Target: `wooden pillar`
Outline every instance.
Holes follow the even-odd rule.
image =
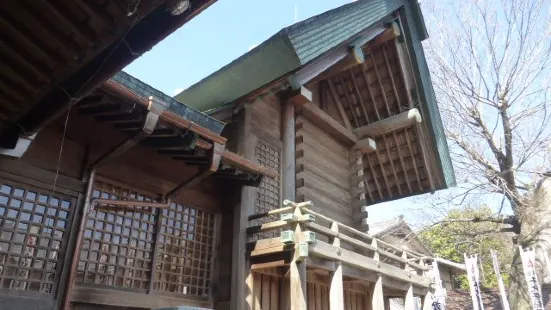
[[[299,247],[304,238],[302,232],[301,224],[298,223],[294,224],[295,240],[295,251],[290,266],[290,302],[292,310],[307,310],[307,284],[306,263],[299,258]],[[299,217],[301,216],[301,211],[297,206],[294,213]]]
[[[252,276],[248,260],[246,258],[246,240],[247,242],[246,229],[248,226],[248,216],[254,212],[254,207],[256,191],[254,187],[242,187],[241,194],[241,198],[234,206],[233,236],[232,255],[232,266],[231,293],[230,310],[253,309],[252,302],[252,292],[253,286]],[[238,122],[239,126],[238,133],[238,154],[243,156],[248,159],[254,159],[255,141],[251,131],[251,110],[249,105],[246,105],[238,116]]]
[[[282,103],[282,118],[281,125],[283,145],[282,158],[282,198],[294,201],[296,200],[295,173],[295,106],[287,100]]]
[[[296,137],[295,126],[295,108],[304,104],[312,101],[312,93],[304,87],[302,87],[286,94],[282,101],[281,126],[281,134],[283,142],[282,163],[282,198],[294,201],[296,200],[296,152],[295,141]]]
[[[412,284],[409,284],[405,297],[405,310],[415,310],[415,299],[413,293],[413,288]]]
[[[343,283],[342,264],[340,261],[336,263],[336,267],[335,271],[331,272],[331,279],[329,291],[329,296],[330,310],[344,310],[344,300]],[[332,242],[334,247],[340,247],[340,240],[338,237],[334,237]],[[333,222],[331,226],[331,230],[338,233],[338,223]]]

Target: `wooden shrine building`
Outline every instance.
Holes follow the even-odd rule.
[[[421,43],[427,36],[419,4],[414,0],[369,0],[354,2],[287,27],[239,58],[174,97],[228,124],[222,133],[230,141],[236,141],[236,150],[243,156],[280,172],[280,178],[265,177],[258,188],[245,188],[242,194],[240,216],[234,220],[234,235],[222,235],[222,243],[233,241],[231,290],[223,293],[231,296],[230,309],[383,309],[388,305],[387,296],[405,296],[406,309],[415,309],[415,296],[425,298],[425,310],[431,307],[431,279],[428,274],[427,257],[412,251],[406,251],[367,235],[368,212],[377,212],[377,203],[439,190],[454,185],[455,180],[441,121]],[[220,272],[230,273],[230,265],[224,265]]]
[[[377,212],[377,203],[454,186],[454,177],[421,43],[427,36],[419,6],[415,0],[359,0],[287,27],[241,57],[173,98],[119,70],[215,1],[196,0],[32,1],[0,3],[0,55],[0,309],[153,309],[172,306],[200,307],[210,309],[316,309],[386,309],[388,296],[404,296],[407,310],[415,310],[417,297],[424,299],[423,309],[429,309],[433,287],[427,266],[431,259],[414,251],[404,250],[368,235],[367,212]]]

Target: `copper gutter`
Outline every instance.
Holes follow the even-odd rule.
[[[213,143],[225,144],[227,139],[217,134],[170,111],[164,110],[160,115],[160,120],[178,128],[191,130],[196,133],[203,139],[197,140],[196,147],[205,150],[209,150],[213,148]],[[227,150],[223,150],[221,157],[222,162],[251,173],[259,173],[263,175],[277,179],[280,175],[276,170],[259,165],[236,154]],[[109,93],[133,103],[137,103],[145,107],[149,106],[151,101],[136,94],[124,86],[112,80],[108,80],[103,84],[102,88]]]
[[[184,129],[188,129],[194,132],[210,141],[223,144],[226,144],[226,138],[216,134],[211,131],[176,114],[170,111],[166,110],[161,113],[160,118],[168,124]],[[150,99],[139,96],[124,86],[112,80],[107,80],[102,87],[104,90],[115,95],[123,98],[133,103],[137,103],[147,108],[150,104]]]

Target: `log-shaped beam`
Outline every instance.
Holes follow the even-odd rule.
[[[375,140],[371,138],[368,137],[358,141],[354,147],[354,150],[358,150],[362,152],[363,153],[369,153],[373,152],[377,149],[377,145]]]
[[[312,80],[325,71],[329,69],[352,53],[356,53],[355,48],[364,45],[355,42],[366,43],[384,32],[386,28],[380,24],[364,31],[357,36],[357,39],[351,42],[347,45],[341,45],[325,55],[313,61],[296,72],[289,77],[288,81],[292,88],[296,89]],[[355,57],[360,57],[357,55],[352,57],[352,60]]]
[[[315,105],[311,103],[306,103],[298,110],[304,118],[318,126],[322,129],[345,145],[351,146],[356,145],[358,141],[355,135],[337,121]]]
[[[422,118],[420,112],[415,108],[396,115],[394,115],[385,119],[354,129],[353,132],[360,138],[368,136],[371,137],[378,136],[393,132],[416,124],[421,122]]]

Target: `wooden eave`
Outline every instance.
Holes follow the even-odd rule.
[[[75,102],[75,98],[82,98],[108,78],[113,75],[217,0],[191,0],[190,9],[179,15],[171,15],[169,6],[176,1],[138,1],[139,5],[134,8],[133,1],[49,1],[3,1],[0,5],[0,82],[0,115],[5,121],[0,122],[0,140],[5,148],[13,147],[20,135],[36,132],[54,119]]]
[[[191,165],[200,167],[209,165],[206,153],[212,149],[215,143],[225,145],[227,139],[168,110],[164,110],[160,116],[160,121],[154,131],[141,144],[154,148],[161,154],[166,155],[178,160],[182,160]],[[140,128],[151,100],[158,100],[154,98],[147,99],[137,95],[123,85],[109,80],[97,91],[77,105],[80,114],[92,116],[99,122],[111,124],[118,130],[129,135],[135,134]],[[241,156],[228,150],[224,149],[221,155],[221,164],[215,175],[223,178],[243,181],[249,185],[258,185],[262,176],[278,178],[278,172],[248,160]],[[186,134],[191,132],[196,138]]]

